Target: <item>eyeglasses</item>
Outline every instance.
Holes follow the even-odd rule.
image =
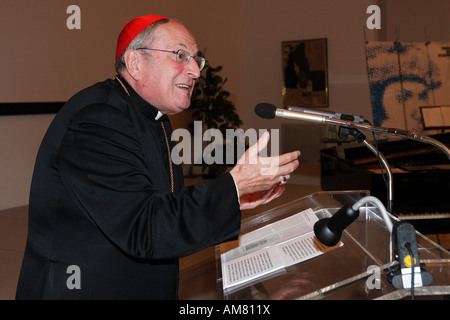
[[[186,64],[189,63],[190,59],[193,58],[196,62],[198,66],[200,71],[204,68],[206,62],[205,58],[198,56],[191,56],[191,55],[188,51],[181,49],[180,49],[176,51],[164,50],[148,48],[142,47],[143,48],[138,48],[135,50],[149,50],[172,53],[176,55],[176,60],[177,62]]]

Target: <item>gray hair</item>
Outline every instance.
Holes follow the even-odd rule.
[[[115,69],[117,73],[121,73],[120,72],[127,67],[124,60],[124,55],[127,49],[136,49],[142,47],[148,40],[150,45],[151,41],[152,43],[154,31],[162,24],[168,23],[171,19],[162,19],[155,22],[151,24],[138,34],[128,46],[126,50],[122,54],[119,59],[115,63]]]

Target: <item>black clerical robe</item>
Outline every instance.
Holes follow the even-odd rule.
[[[86,89],[72,97],[55,117],[44,138],[38,153],[30,192],[28,237],[16,295],[16,299],[176,299],[178,290],[178,258],[237,236],[240,229],[240,211],[234,181],[229,173],[207,183],[184,187],[181,167],[172,163],[174,188],[172,193],[168,149],[162,128],[164,124],[169,140],[172,131],[167,116],[156,119],[157,110],[143,99],[122,79],[129,93],[121,85],[118,80],[109,79]],[[175,143],[169,141],[171,150]]]

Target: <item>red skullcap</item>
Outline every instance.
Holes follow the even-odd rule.
[[[143,16],[135,18],[130,22],[125,25],[118,38],[116,52],[116,62],[124,52],[129,45],[139,33],[145,29],[146,27],[155,22],[163,19],[167,19],[166,17],[157,15],[150,15],[146,16]]]

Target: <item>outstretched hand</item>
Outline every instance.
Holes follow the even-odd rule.
[[[300,151],[295,151],[278,156],[268,157],[261,157],[259,154],[267,145],[271,135],[266,131],[259,140],[245,152],[234,168],[230,172],[237,186],[240,197],[241,209],[251,209],[263,204],[267,203],[280,196],[286,188],[279,183],[288,181],[291,173],[299,167],[299,161]]]

